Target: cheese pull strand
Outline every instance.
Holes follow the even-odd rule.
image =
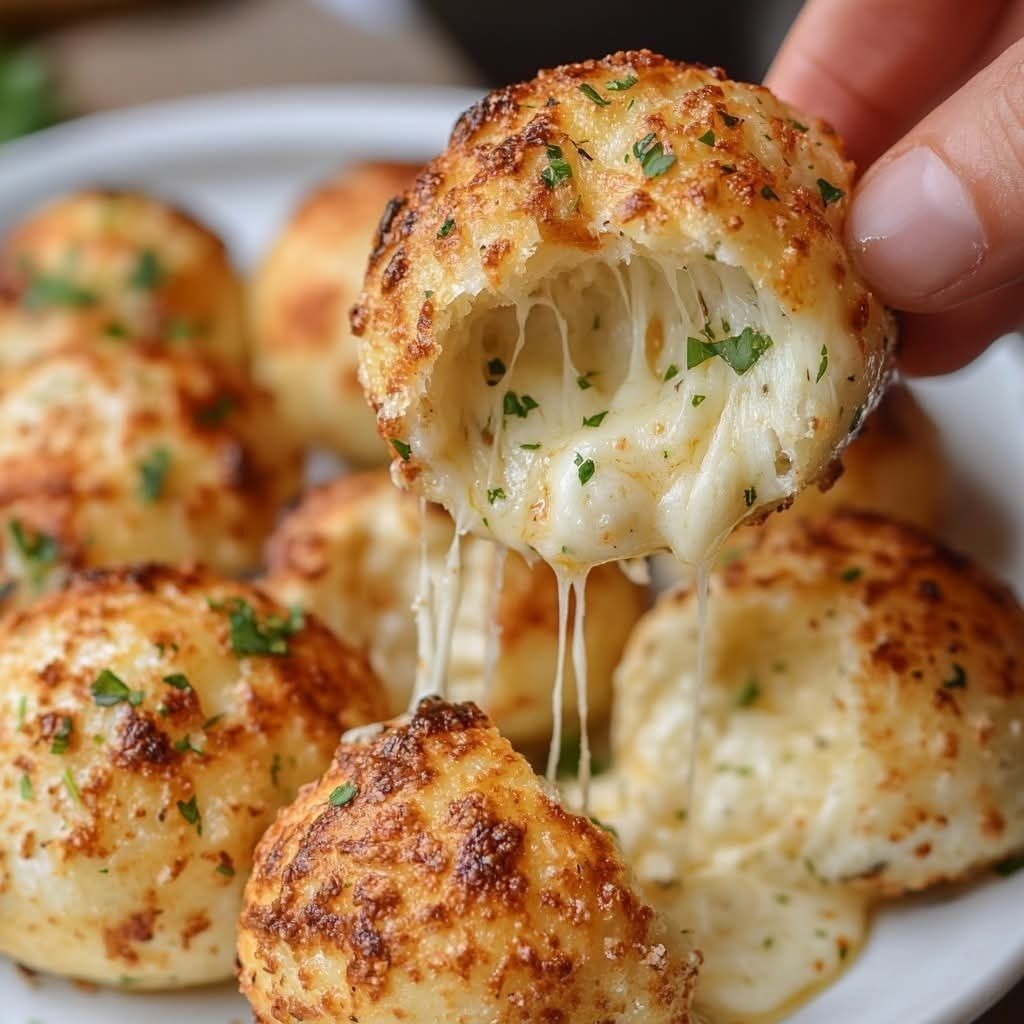
[[[551,786],[556,785],[563,730],[563,702],[567,636],[568,608],[571,582],[569,577],[562,571],[555,568],[558,596],[558,632],[557,661],[555,679],[552,695],[552,732],[547,762],[546,779]]]
[[[573,669],[575,678],[580,737],[580,746],[578,770],[583,814],[589,813],[591,770],[591,754],[589,741],[587,656],[585,638],[585,593],[587,572],[572,580],[572,589],[574,600],[574,614],[572,648]]]

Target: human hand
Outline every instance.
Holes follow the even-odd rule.
[[[940,373],[960,367],[982,351],[995,338],[1024,324],[1024,0],[808,0],[768,73],[766,84],[783,99],[831,122],[846,139],[850,155],[867,170],[854,195],[847,224],[848,240],[869,282],[890,305],[905,311],[901,363],[910,373]]]

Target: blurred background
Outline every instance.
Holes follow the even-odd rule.
[[[476,85],[500,84],[531,76],[537,68],[621,49],[648,46],[674,57],[723,64],[735,78],[759,79],[800,4],[798,0],[732,0],[728,3],[636,5],[618,0],[518,0],[505,4],[467,0],[0,0],[0,142],[67,118],[99,110],[199,93],[263,86],[345,82],[433,83]]]

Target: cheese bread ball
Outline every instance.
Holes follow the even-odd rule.
[[[862,282],[842,240],[854,171],[832,131],[778,101],[763,87],[731,82],[718,70],[680,64],[641,50],[541,72],[533,81],[494,92],[459,119],[446,152],[430,164],[384,220],[352,326],[362,338],[361,374],[383,435],[391,440],[396,478],[449,509],[458,523],[569,569],[669,548],[684,562],[700,563],[735,524],[777,507],[826,472],[851,430],[876,398],[892,337],[892,320]]]
[[[665,927],[633,889],[611,836],[597,825],[569,813],[551,799],[527,763],[472,704],[451,705],[432,698],[421,703],[411,722],[391,725],[367,742],[343,742],[328,773],[282,812],[259,845],[240,923],[238,950],[241,988],[260,1024],[427,1021],[449,1024],[524,1024],[542,1021],[589,1024],[599,1021],[686,1024],[700,958],[677,929]]]
[[[356,465],[383,465],[389,460],[388,450],[377,433],[374,416],[365,399],[357,376],[358,348],[349,326],[349,310],[359,293],[378,222],[389,200],[412,182],[416,167],[398,163],[357,163],[310,194],[283,229],[255,277],[250,294],[253,374],[276,396],[283,423],[300,444],[328,447]]]
[[[417,498],[396,488],[383,470],[339,479],[309,492],[298,506],[283,519],[267,548],[268,573],[262,585],[282,603],[312,610],[346,641],[367,651],[375,671],[388,687],[393,714],[405,709],[412,694],[417,665],[416,626],[412,610],[419,582],[420,520]],[[463,542],[462,597],[456,617],[448,679],[452,698],[484,704],[501,731],[515,743],[548,740],[552,725],[552,688],[557,659],[557,585],[552,571],[541,562],[532,567],[516,553],[509,553],[502,571],[500,551],[489,541],[471,538]],[[645,590],[630,581],[614,566],[601,566],[592,572],[587,583],[585,628],[590,712],[596,721],[608,715],[611,700],[611,677],[631,630],[647,605]],[[431,504],[422,523],[429,564],[440,573],[455,532],[449,515]],[[497,621],[495,674],[490,695],[484,694],[491,612]],[[568,722],[574,721],[576,706],[575,682],[570,665],[563,703]]]
[[[89,572],[29,609],[0,619],[0,951],[32,968],[101,983],[143,988],[173,988],[222,980],[232,972],[235,923],[255,844],[279,808],[326,768],[341,731],[376,719],[383,712],[381,690],[364,660],[317,623],[294,616],[251,588],[202,572],[143,567]]]
[[[245,363],[242,287],[230,264],[223,242],[205,225],[159,199],[138,193],[95,189],[71,194],[41,208],[16,227],[0,244],[0,366],[17,365],[69,344],[151,344],[199,351],[237,367]]]
[[[779,524],[787,516],[822,515],[839,508],[855,508],[871,511],[934,531],[939,528],[950,482],[937,426],[905,385],[891,386],[842,454],[842,474],[825,491],[813,485],[800,493],[791,508],[760,523],[740,528],[731,535],[722,548],[722,557],[728,561],[753,542],[757,532]],[[656,578],[663,584],[690,577],[690,571],[670,554],[656,556]]]
[[[243,381],[192,355],[158,351],[81,348],[60,351],[0,375],[0,538],[5,599],[21,604],[58,583],[68,569],[150,559],[171,562],[199,560],[232,574],[257,565],[260,548],[281,503],[298,491],[300,468],[297,455],[268,424],[274,409],[266,396]]]
[[[964,877],[1024,847],[1024,612],[1011,593],[968,562],[908,527],[852,511],[821,520],[795,520],[760,535],[752,550],[712,578],[706,680],[703,696],[694,803],[687,805],[685,781],[694,702],[698,615],[693,588],[665,596],[635,631],[617,675],[613,744],[617,767],[628,787],[621,831],[644,876],[677,875],[681,859],[695,865],[747,854],[786,860],[826,882],[888,896]]]

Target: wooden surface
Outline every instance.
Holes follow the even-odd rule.
[[[474,80],[470,66],[424,18],[385,34],[342,21],[310,0],[250,0],[181,6],[156,12],[128,11],[108,14],[52,32],[45,43],[52,56],[71,110],[85,112],[198,93],[256,86],[342,82],[440,83],[469,84]],[[1024,1024],[1024,982],[977,1023],[982,1024]],[[1007,914],[1021,914],[1024,909],[1007,907]],[[871,1024],[867,1021],[835,1024]]]

